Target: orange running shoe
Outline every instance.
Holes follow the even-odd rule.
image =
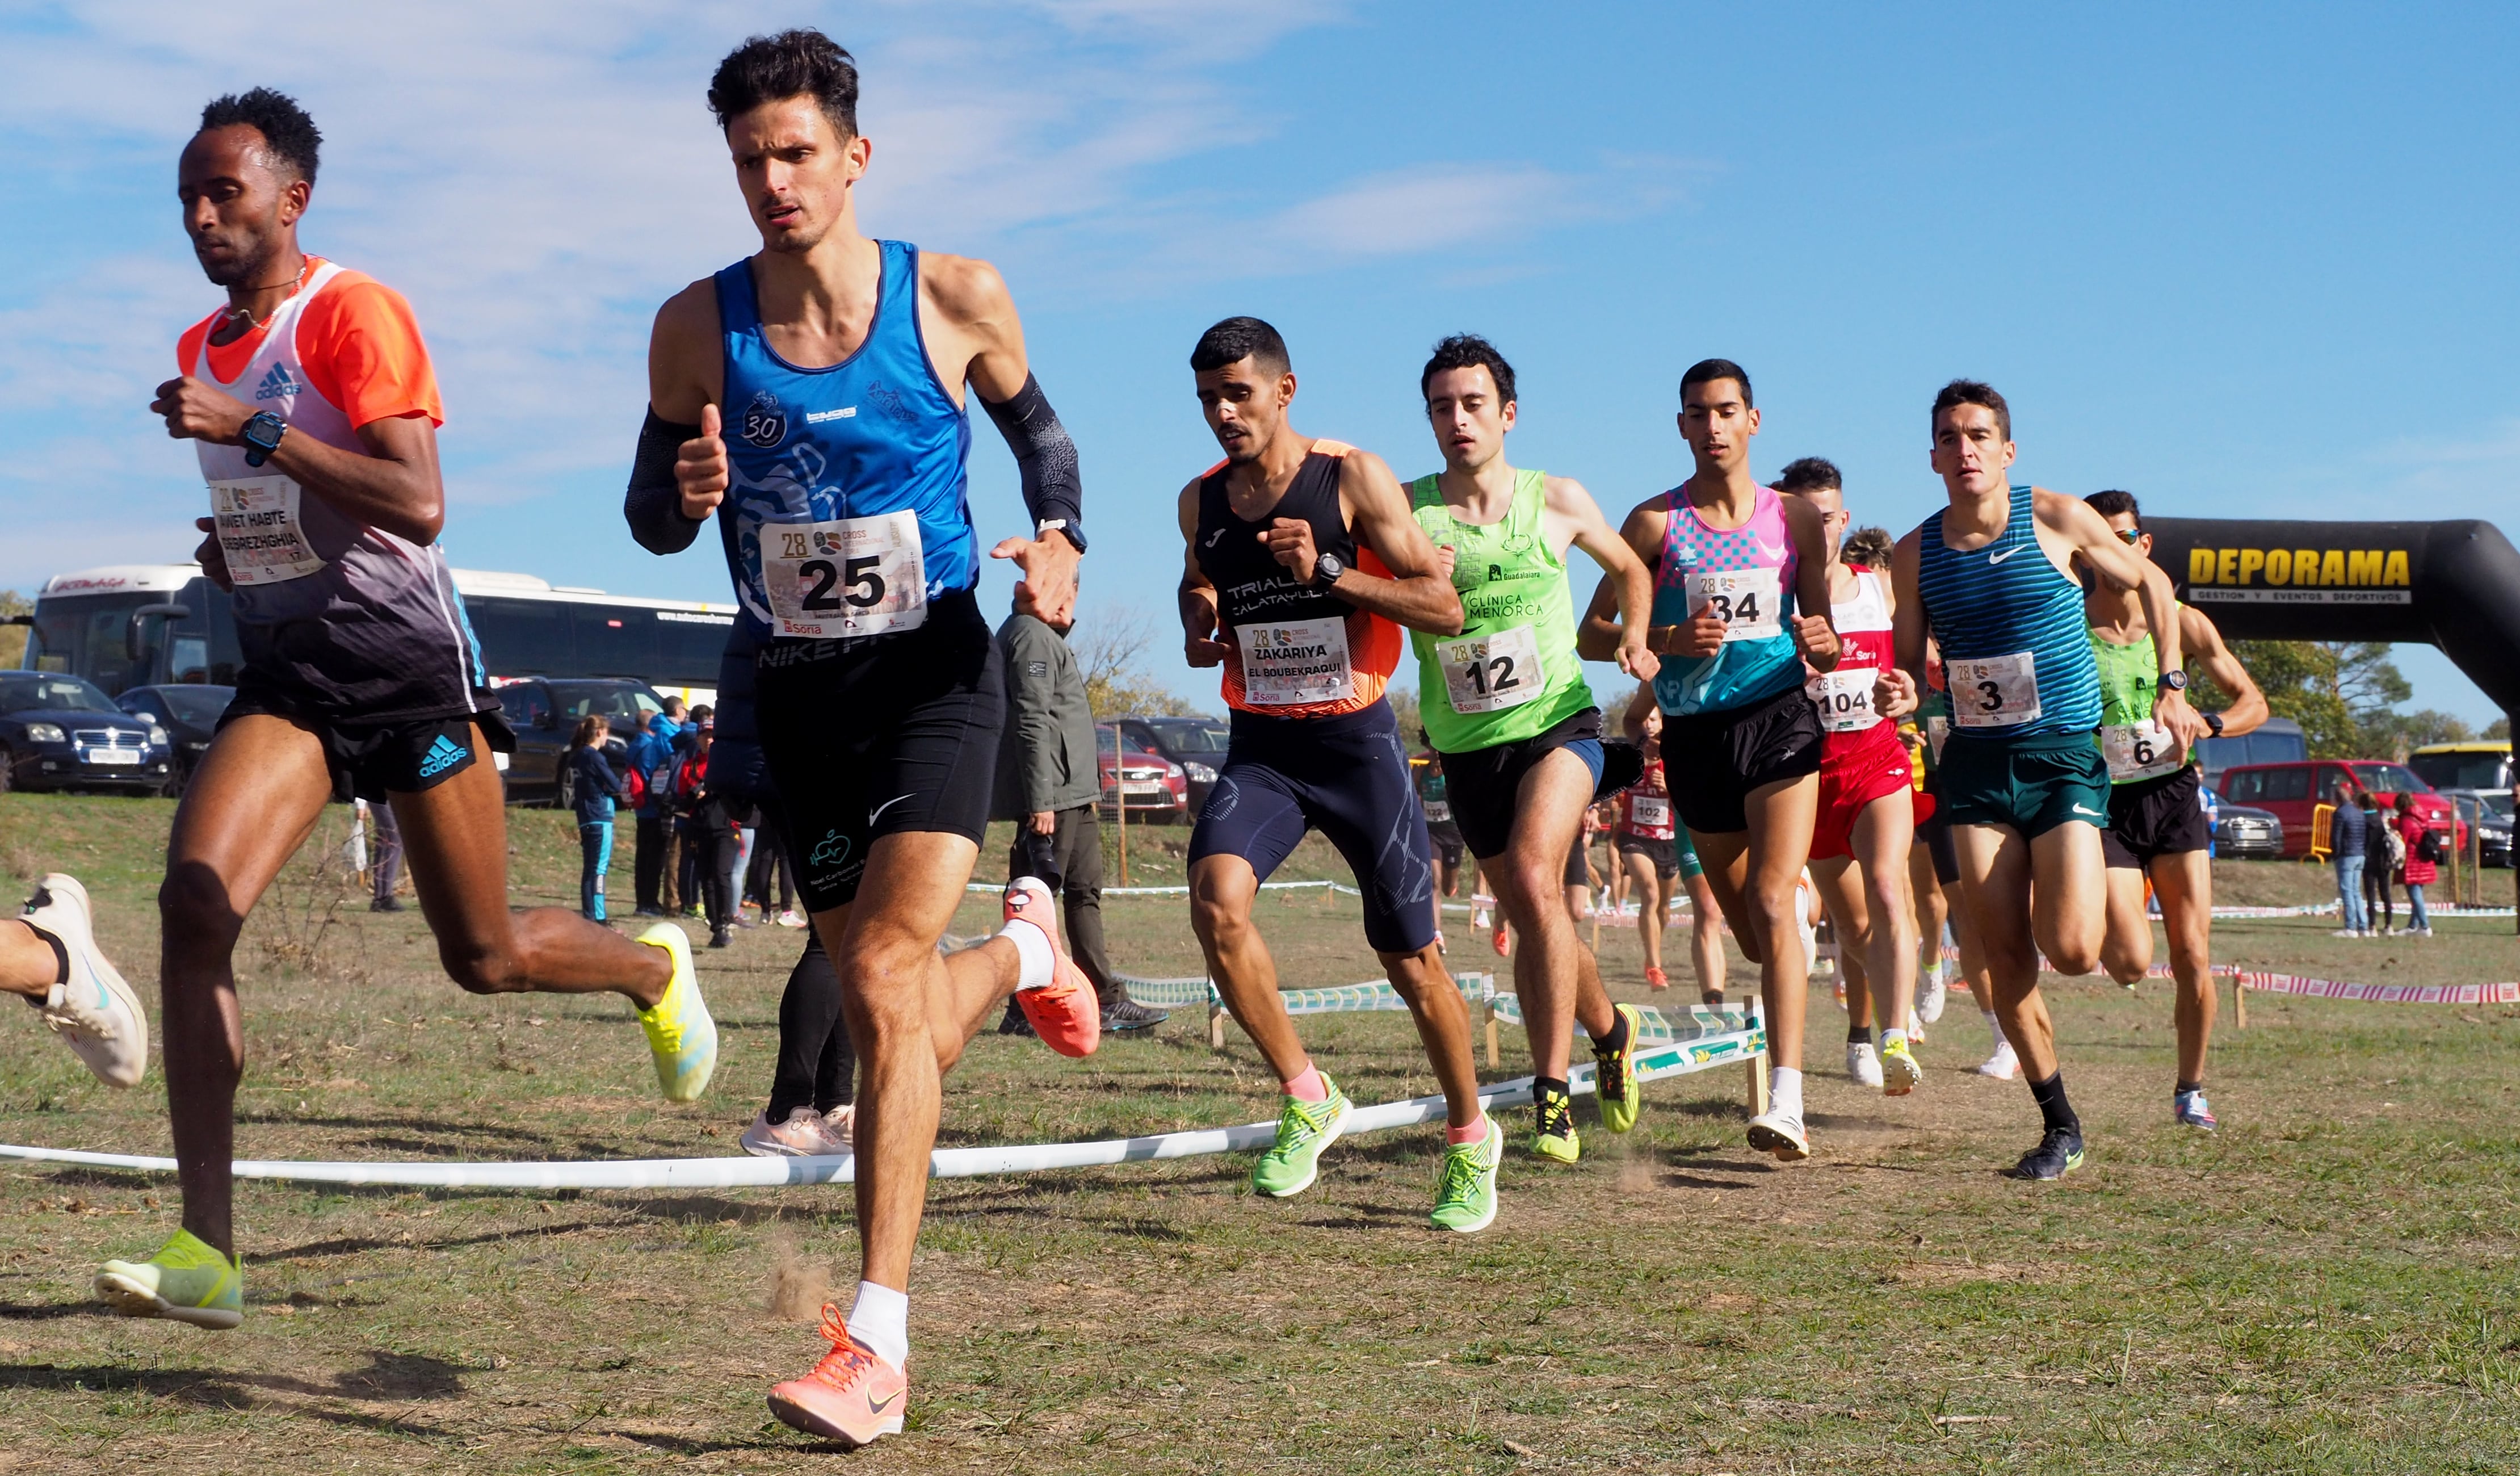
[[[778,1419],[793,1429],[830,1439],[851,1449],[862,1448],[879,1437],[902,1432],[907,1390],[907,1374],[854,1342],[835,1305],[825,1304],[821,1330],[833,1346],[807,1375],[773,1386],[767,1405]]]
[[[1500,957],[1510,956],[1510,936],[1506,925],[1501,920],[1492,935],[1492,944],[1495,953]]]
[[[1021,877],[1009,884],[1005,895],[1004,917],[1010,923],[1020,919],[1038,927],[1049,940],[1053,955],[1052,982],[1041,987],[1017,991],[1013,998],[1039,1038],[1058,1053],[1072,1057],[1090,1056],[1098,1048],[1101,1032],[1101,1005],[1093,986],[1069,956],[1059,935],[1052,893],[1038,878]]]
[[[1647,967],[1644,972],[1645,982],[1651,991],[1660,992],[1669,989],[1666,973],[1659,967]]]

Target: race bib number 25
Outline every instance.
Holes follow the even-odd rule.
[[[853,637],[919,627],[926,616],[924,572],[917,515],[907,509],[889,514],[802,525],[767,524],[760,528],[762,578],[781,636],[813,639]]]

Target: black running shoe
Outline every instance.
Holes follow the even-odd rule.
[[[2082,1165],[2084,1158],[2084,1143],[2080,1132],[2051,1129],[2045,1132],[2038,1146],[2023,1156],[2009,1173],[2009,1176],[2026,1180],[2046,1181],[2059,1179]]]
[[[1168,1019],[1168,1011],[1148,1006],[1133,1000],[1124,999],[1102,1007],[1101,1027],[1103,1033],[1132,1033],[1151,1030]]]
[[[726,948],[732,946],[732,932],[730,928],[722,926],[714,929],[707,946],[714,949]]]
[[[1011,998],[1006,1012],[998,1028],[998,1035],[1030,1038],[1037,1034],[1019,1009]]]

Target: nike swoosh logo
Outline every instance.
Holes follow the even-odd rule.
[[[2078,804],[2074,804],[2070,807],[2074,813],[2098,817],[2102,816],[2102,812],[2088,808]]]
[[[890,1395],[879,1401],[870,1397],[868,1403],[870,1413],[881,1414],[894,1404],[898,1402],[905,1391],[897,1390]]]
[[[905,800],[915,797],[916,792],[896,797],[870,811],[868,824],[872,825],[878,822],[884,811]]]
[[[1787,549],[1782,545],[1771,546],[1762,541],[1753,539],[1763,557],[1771,561],[1781,560]]]
[[[2018,547],[1998,553],[1990,552],[1988,563],[1992,566],[1999,565],[2019,551]]]

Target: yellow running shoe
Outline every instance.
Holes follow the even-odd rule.
[[[231,1260],[187,1230],[180,1230],[150,1259],[138,1264],[114,1259],[104,1264],[94,1281],[96,1295],[123,1316],[171,1318],[212,1330],[234,1329],[242,1320],[242,1258]]]
[[[1885,1095],[1896,1096],[1911,1093],[1923,1080],[1920,1066],[1912,1054],[1908,1040],[1894,1033],[1885,1035],[1880,1048],[1879,1063]]]
[[[1618,1003],[1614,1009],[1627,1026],[1626,1044],[1616,1052],[1602,1052],[1597,1041],[1595,1049],[1597,1098],[1603,1125],[1614,1133],[1624,1133],[1634,1129],[1641,1107],[1641,1087],[1634,1071],[1634,1054],[1642,1042],[1643,1024],[1641,1013],[1632,1004]]]
[[[661,921],[648,929],[636,941],[662,949],[672,962],[668,989],[656,1005],[637,1012],[648,1038],[662,1092],[669,1101],[688,1102],[700,1098],[710,1081],[717,1058],[717,1032],[698,988],[691,957],[688,938],[676,924]]]
[[[1536,1123],[1532,1151],[1537,1155],[1559,1163],[1572,1164],[1580,1161],[1580,1139],[1573,1116],[1570,1096],[1556,1090],[1542,1090],[1535,1097]]]

